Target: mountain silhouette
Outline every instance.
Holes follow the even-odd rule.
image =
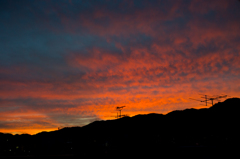
[[[107,158],[138,157],[144,157],[153,158],[157,157],[170,158],[182,157],[189,158],[204,158],[229,157],[238,155],[237,150],[239,142],[239,121],[240,98],[232,98],[216,104],[209,108],[197,109],[189,109],[173,111],[165,115],[152,113],[153,114],[138,115],[131,117],[125,117],[113,120],[101,121],[96,121],[82,127],[74,127],[64,128],[56,131],[48,132],[42,132],[35,135],[13,135],[0,133],[0,139],[1,143],[0,152],[0,156],[6,157],[11,156],[16,156],[24,158],[24,156],[32,157],[53,156],[57,158],[84,158],[103,157]]]

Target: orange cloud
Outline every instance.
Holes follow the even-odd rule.
[[[58,17],[61,24],[61,29],[56,27],[58,23],[50,26],[50,15],[45,20],[40,13],[33,11],[38,16],[48,22],[44,29],[52,31],[44,38],[43,47],[33,49],[27,48],[21,55],[28,51],[27,56],[0,66],[0,105],[1,109],[0,116],[0,131],[17,133],[22,132],[34,133],[41,130],[53,130],[60,126],[81,126],[95,120],[112,119],[116,116],[116,107],[124,105],[123,113],[131,116],[144,113],[167,113],[173,110],[191,108],[203,108],[205,104],[189,100],[189,97],[199,98],[199,93],[213,95],[226,94],[232,96],[240,96],[239,76],[240,70],[240,49],[239,42],[240,32],[239,28],[240,24],[238,16],[228,11],[235,6],[233,1],[204,1],[194,0],[187,2],[183,1],[158,3],[154,4],[145,2],[141,3],[135,3],[127,1],[120,2],[118,6],[111,9],[103,5],[101,7],[92,5],[91,11],[75,8],[70,11],[61,10],[61,5],[53,6],[52,10],[42,10],[44,14],[54,13],[53,15]],[[77,6],[73,1],[69,1],[72,7]],[[46,53],[46,49],[51,51]]]

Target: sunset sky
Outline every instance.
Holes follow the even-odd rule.
[[[121,112],[130,116],[139,114],[158,113],[166,114],[171,111],[192,108],[206,108],[203,103],[188,98],[201,99],[199,94],[216,95],[226,94],[232,97],[240,97],[240,1],[235,0],[118,0],[0,0],[0,132],[17,134],[26,133],[33,134],[43,131],[51,131],[61,127],[82,126],[97,120],[115,119],[117,106],[126,106]]]

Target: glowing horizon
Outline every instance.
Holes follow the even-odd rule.
[[[125,105],[122,113],[131,116],[139,114],[157,113],[164,114],[174,110],[181,110],[189,108],[202,108],[204,104],[188,99],[193,98],[200,99],[200,94],[215,95],[225,94],[231,97],[240,97],[240,27],[240,2],[236,0],[212,0],[211,2],[195,0],[164,1],[148,1],[144,0],[134,1],[92,1],[84,2],[72,0],[46,1],[18,1],[0,1],[0,31],[1,40],[0,45],[0,132],[19,133],[26,133],[33,134],[37,132],[56,130],[60,127],[82,126],[97,120],[113,119],[116,114],[115,107]]]

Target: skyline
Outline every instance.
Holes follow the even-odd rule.
[[[174,110],[182,110],[188,108],[201,108],[206,107],[197,102],[189,100],[189,98],[199,98],[200,94],[217,95],[226,94],[232,97],[240,97],[240,20],[240,2],[236,0],[214,0],[210,2],[197,0],[162,1],[155,0],[149,1],[144,0],[132,1],[76,1],[72,0],[46,1],[30,1],[2,0],[0,4],[0,121],[0,132],[19,133],[27,133],[34,134],[38,132],[55,130],[60,127],[82,126],[97,120],[114,119],[117,113],[115,110],[117,106],[126,106],[122,113],[131,116],[139,114],[156,113],[165,114]]]

